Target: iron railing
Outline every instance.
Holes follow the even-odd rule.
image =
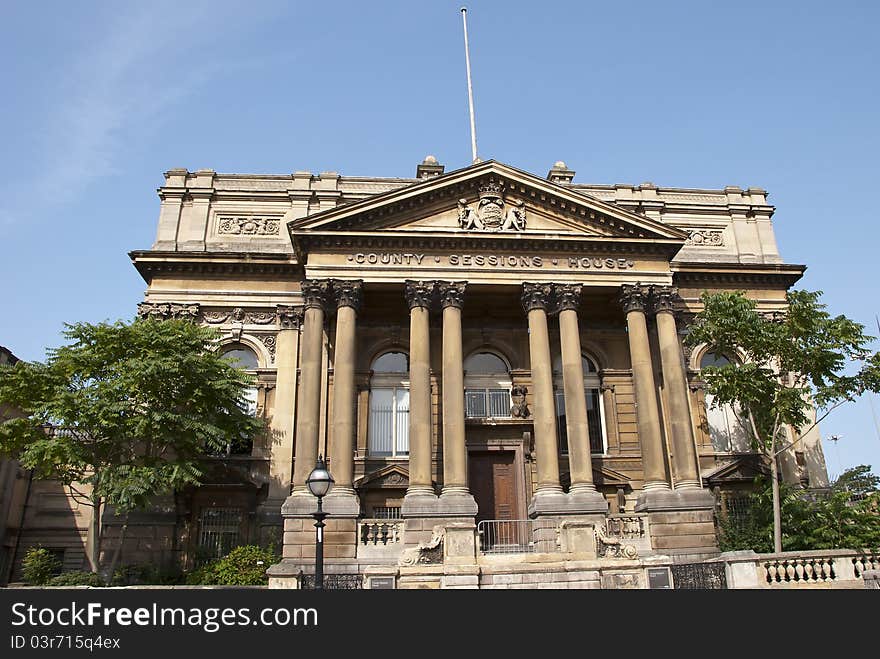
[[[535,544],[532,537],[532,520],[484,520],[479,522],[477,530],[480,541],[480,551],[485,554],[502,554],[535,553]]]
[[[363,589],[363,576],[359,574],[324,574],[323,581],[323,590],[350,590]],[[300,578],[300,588],[306,590],[314,590],[316,583],[315,574],[303,574]]]
[[[727,589],[725,565],[723,562],[676,564],[671,566],[674,588],[680,590]]]

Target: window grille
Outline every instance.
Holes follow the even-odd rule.
[[[202,508],[199,520],[199,555],[202,562],[223,557],[240,544],[241,534],[242,510],[238,508],[212,508]]]

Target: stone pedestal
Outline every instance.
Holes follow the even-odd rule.
[[[444,546],[444,563],[456,565],[476,565],[477,551],[476,524],[467,522],[455,522],[447,525]]]

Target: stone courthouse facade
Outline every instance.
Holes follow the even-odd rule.
[[[683,348],[682,338],[705,290],[746,290],[767,313],[785,309],[785,292],[802,276],[804,266],[785,264],[778,251],[764,189],[703,190],[573,183],[574,172],[558,161],[543,178],[491,160],[450,172],[429,156],[411,179],[348,177],[333,172],[259,176],[173,169],[165,174],[157,238],[152,249],[130,253],[148,286],[140,315],[192,318],[222,331],[222,347],[254,373],[253,412],[267,418],[269,430],[251,446],[230,446],[203,488],[177,495],[164,520],[168,530],[162,547],[185,558],[222,552],[235,543],[283,541],[283,561],[270,569],[273,586],[291,586],[300,572],[313,570],[315,500],[304,483],[319,455],[327,456],[335,484],[323,507],[330,513],[325,539],[327,572],[373,574],[399,586],[491,582],[488,565],[583,561],[699,560],[719,552],[713,516],[762,470],[732,409],[708,407],[700,367],[736,356]],[[783,477],[815,488],[827,484],[818,433],[814,431],[783,459]]]

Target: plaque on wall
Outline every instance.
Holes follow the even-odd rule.
[[[394,577],[369,577],[369,589],[394,589]]]
[[[672,588],[669,569],[665,567],[659,567],[655,568],[647,568],[648,585],[649,589],[670,589]]]

